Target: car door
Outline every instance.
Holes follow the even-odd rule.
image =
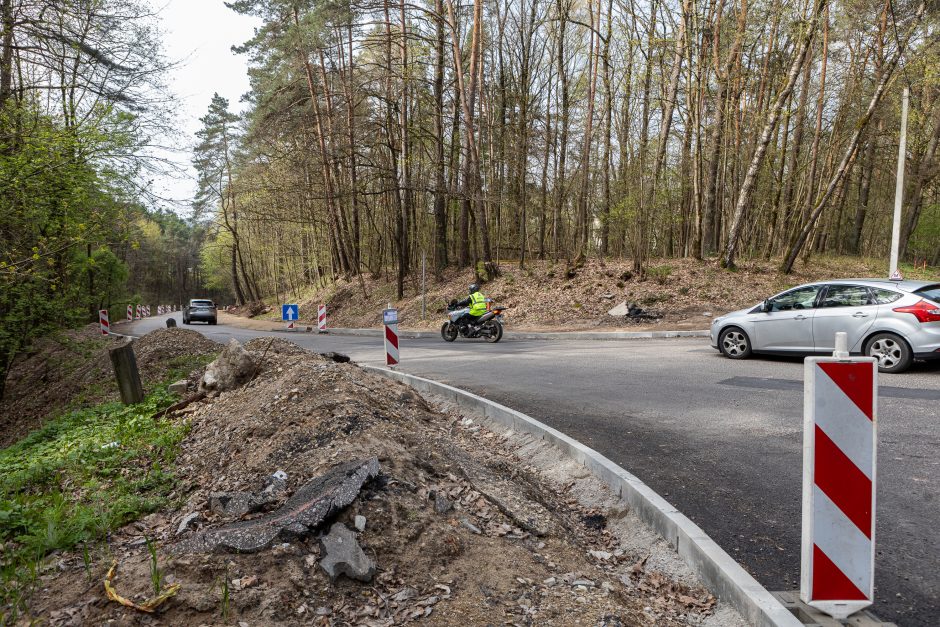
[[[812,319],[816,311],[815,303],[823,285],[800,286],[766,301],[768,306],[763,313],[755,315],[755,327],[754,350],[763,351],[781,351],[810,352],[814,351]]]
[[[826,289],[819,301],[813,320],[813,333],[816,352],[828,352],[833,350],[835,345],[835,335],[838,331],[847,333],[849,352],[860,352],[863,338],[876,319],[878,312],[878,303],[868,286],[840,283],[827,285]]]

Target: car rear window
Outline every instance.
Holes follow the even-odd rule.
[[[888,304],[899,300],[902,296],[902,294],[891,290],[880,288],[870,288],[878,304]]]
[[[935,285],[930,285],[915,291],[916,294],[940,304],[940,283]]]
[[[194,300],[191,302],[192,306],[209,307],[213,307],[213,302],[209,300]]]

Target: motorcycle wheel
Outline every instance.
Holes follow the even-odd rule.
[[[445,322],[441,328],[441,335],[444,340],[448,342],[452,342],[456,339],[458,334],[458,330],[456,326],[449,322]]]
[[[503,329],[501,324],[495,320],[489,320],[484,323],[480,333],[486,340],[487,342],[494,343],[499,342],[503,334]]]

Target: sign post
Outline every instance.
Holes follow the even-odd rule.
[[[295,330],[295,321],[297,321],[299,317],[299,304],[282,304],[282,320],[287,322],[287,330]]]
[[[874,579],[878,381],[877,361],[873,358],[848,356],[845,333],[837,333],[834,357],[807,357],[804,363],[804,406],[801,600],[839,620],[872,604]]]
[[[386,361],[387,366],[392,367],[398,364],[400,360],[399,354],[398,317],[398,310],[390,307],[383,311],[383,319],[385,343]]]
[[[109,325],[109,317],[107,309],[100,309],[99,312],[99,317],[100,331],[102,335],[106,336],[110,334]]]
[[[321,303],[318,307],[318,333],[327,333],[326,324],[326,305]]]

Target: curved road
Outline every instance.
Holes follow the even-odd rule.
[[[723,358],[702,339],[611,341],[506,341],[493,345],[467,339],[448,344],[438,339],[401,340],[401,370],[464,388],[530,415],[591,446],[642,479],[703,528],[769,590],[799,589],[801,518],[802,359],[758,359],[734,361]],[[940,461],[938,457],[940,406],[940,362],[918,364],[904,375],[881,375],[875,614],[900,625],[937,625],[940,618]],[[276,334],[315,351],[342,351],[361,363],[384,365],[382,339],[300,333]],[[189,326],[222,343],[233,337],[242,340],[273,333],[226,326]],[[118,327],[115,332],[139,334],[165,325],[165,316]]]

